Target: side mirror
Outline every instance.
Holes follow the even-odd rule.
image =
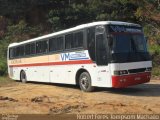
[[[146,44],[148,41],[148,36],[145,36]]]

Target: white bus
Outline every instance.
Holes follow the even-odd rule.
[[[17,43],[10,44],[8,48],[8,71],[10,78],[24,82],[31,81],[54,83],[71,84],[79,85],[82,91],[86,91],[87,92],[91,91],[96,87],[106,87],[121,88],[139,84],[149,82],[151,77],[152,62],[150,58],[149,54],[147,50],[147,43],[144,36],[142,28],[140,25],[132,23],[115,21],[98,21],[100,22],[95,22],[81,25],[65,30],[46,35],[40,37]]]

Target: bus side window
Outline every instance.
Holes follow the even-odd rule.
[[[35,43],[28,43],[30,44],[26,44],[25,47],[25,55],[31,55],[35,54]]]
[[[63,37],[59,37],[55,40],[57,40],[57,51],[62,50],[63,50],[64,42],[64,41]]]
[[[41,41],[37,42],[36,43],[36,53],[41,53]]]
[[[73,39],[73,34],[72,33],[70,34],[65,35],[65,49],[71,49],[72,47],[71,46]]]
[[[23,44],[21,47],[20,45],[20,56],[24,56],[25,54],[25,53],[24,49],[25,51],[24,46]]]
[[[16,55],[14,56],[19,57],[24,56],[24,46],[18,46],[16,49]]]
[[[36,53],[46,53],[48,50],[48,41],[46,40],[44,41],[38,41],[36,44]]]
[[[19,57],[20,51],[20,47],[18,47],[20,46],[16,47],[16,57]]]
[[[58,51],[64,50],[63,49],[63,37],[56,37],[58,38],[53,38],[49,40],[49,51],[55,51],[53,52]]]
[[[28,45],[25,45],[25,55],[30,55],[31,54],[30,51],[30,44],[26,44]]]
[[[16,48],[13,48],[13,58],[17,57],[16,56]]]
[[[10,59],[14,58],[14,48],[10,48],[9,51],[9,58],[12,58]]]
[[[36,53],[36,48],[35,43],[31,43],[30,46],[30,54],[32,54],[32,55]]]
[[[72,44],[71,45],[72,48],[76,48],[83,47],[83,31],[79,31],[81,32],[74,33],[74,40]]]
[[[55,46],[56,38],[51,38],[53,39],[49,39],[49,51],[55,51]]]
[[[42,53],[47,53],[48,51],[48,41],[46,40],[44,41],[42,41]]]

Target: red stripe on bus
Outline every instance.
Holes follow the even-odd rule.
[[[26,67],[39,66],[44,66],[57,65],[67,65],[71,64],[69,65],[74,64],[89,64],[94,63],[90,60],[80,60],[76,61],[67,61],[55,62],[41,63],[37,63],[25,64],[13,65],[9,65],[9,67]]]

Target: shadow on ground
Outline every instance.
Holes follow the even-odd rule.
[[[126,88],[102,88],[96,87],[96,89],[92,92],[94,92],[98,93],[96,92],[108,93],[119,94],[123,95],[136,96],[142,96],[149,97],[158,96],[156,97],[160,96],[160,84],[152,84],[148,83],[146,84],[142,84]],[[52,83],[48,83],[32,82],[27,82],[29,83],[36,84],[47,85],[59,87],[68,89],[69,88],[77,90],[81,90],[79,88],[79,86],[73,85],[64,84]]]
[[[116,88],[98,88],[97,87],[96,92],[103,92],[108,93],[119,94],[133,96],[142,96],[149,97],[158,96],[156,97],[160,96],[160,84],[151,84],[147,83],[149,84],[142,84],[126,88],[118,88],[120,89]]]

